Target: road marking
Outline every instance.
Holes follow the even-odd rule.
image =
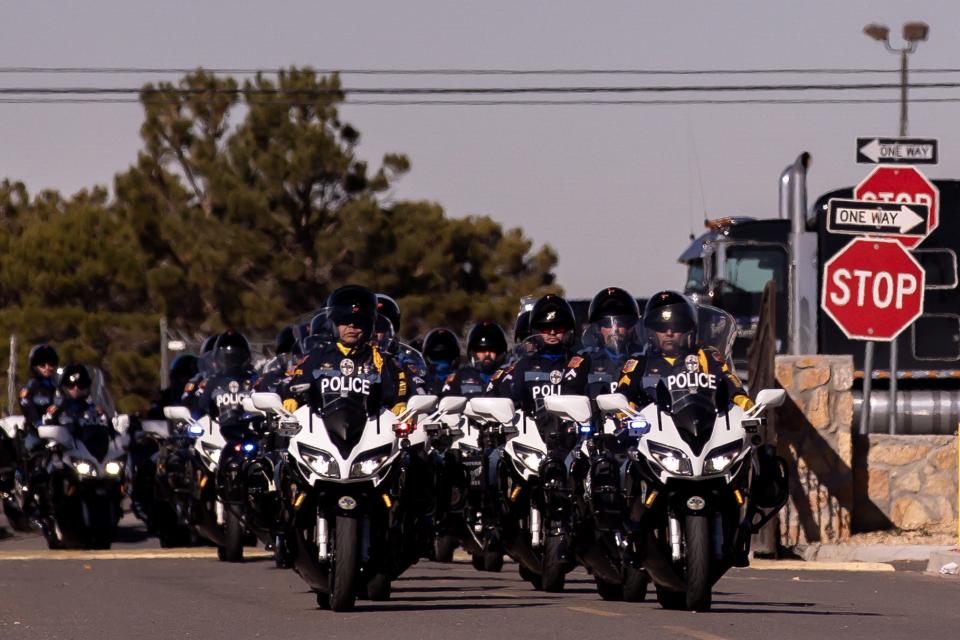
[[[895,567],[889,563],[869,562],[842,562],[786,560],[753,559],[750,563],[750,569],[763,570],[808,571],[836,571],[859,572],[895,572]]]
[[[729,640],[728,638],[700,630],[686,627],[665,625],[666,626],[661,626],[662,629],[688,636],[700,640]]]
[[[622,617],[623,614],[587,607],[567,607],[568,610],[600,616],[605,617]]]
[[[47,550],[25,551],[0,551],[0,561],[72,560],[116,560],[191,559],[217,559],[216,548],[197,548],[135,550],[127,549],[95,550]],[[273,553],[262,550],[250,550],[244,549],[244,558],[264,558],[273,557]]]

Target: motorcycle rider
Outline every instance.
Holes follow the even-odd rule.
[[[169,385],[160,391],[159,395],[150,406],[147,415],[147,419],[164,420],[163,411],[164,407],[177,405],[181,404],[181,400],[186,387],[199,371],[197,357],[190,353],[184,353],[176,357],[170,365],[169,376],[170,381]]]
[[[722,353],[715,348],[698,344],[698,315],[695,307],[685,296],[673,291],[661,291],[650,298],[643,313],[643,325],[649,340],[646,354],[633,356],[624,363],[617,390],[636,406],[641,408],[655,399],[655,386],[663,379],[669,390],[674,387],[727,385],[731,402],[745,410],[754,405]],[[694,385],[687,384],[692,380]]]
[[[294,352],[298,344],[296,333],[297,327],[293,325],[288,325],[279,332],[275,341],[275,356],[263,366],[262,371],[255,385],[257,391],[263,391],[274,392],[286,376],[295,356]]]
[[[423,346],[423,356],[427,366],[427,373],[426,378],[428,391],[435,395],[439,395],[446,380],[457,368],[460,362],[461,350],[458,338],[451,330],[444,328],[434,328],[425,335]]]
[[[368,415],[376,414],[381,407],[387,407],[397,414],[402,412],[410,392],[405,373],[392,358],[386,357],[371,341],[375,327],[377,308],[377,299],[374,293],[359,285],[347,285],[336,290],[328,297],[326,311],[316,323],[325,322],[326,328],[317,326],[313,336],[322,336],[279,388],[287,410],[292,411],[308,400],[312,406],[324,407],[340,398],[349,396],[363,401]]]
[[[25,418],[24,427],[27,432],[35,436],[37,426],[41,424],[44,416],[49,408],[55,401],[57,390],[55,379],[56,370],[59,363],[59,357],[55,349],[50,344],[43,343],[33,346],[29,354],[29,364],[31,377],[19,392],[21,410]]]
[[[219,421],[221,431],[227,440],[239,434],[231,433],[236,426],[237,419],[243,414],[242,398],[251,392],[257,380],[257,374],[253,367],[250,347],[245,335],[232,331],[226,331],[218,337],[212,351],[215,373],[209,378],[202,380],[197,386],[192,409],[196,417],[207,415]]]
[[[382,318],[389,321],[391,327],[394,334],[399,335],[401,318],[401,311],[397,302],[390,296],[384,293],[377,293],[377,312],[378,318]],[[377,340],[379,341],[383,336],[378,335]],[[378,323],[378,334],[380,325]]]
[[[588,309],[588,327],[584,332],[582,341],[583,347],[568,363],[564,377],[563,394],[586,395],[592,399],[601,394],[613,393],[616,389],[621,369],[628,354],[636,352],[639,347],[633,339],[634,330],[640,316],[638,303],[627,291],[611,286],[594,295]]]
[[[102,408],[97,406],[90,396],[92,384],[92,379],[89,372],[85,366],[77,364],[70,364],[64,368],[60,378],[60,383],[55,403],[48,408],[44,421],[48,424],[58,424],[75,428],[83,424],[108,424],[107,417]]]
[[[513,370],[521,352],[526,353],[525,346],[529,343],[525,342],[530,336],[530,310],[521,310],[515,321],[514,328],[514,351],[507,356],[507,361],[494,372],[486,388],[486,395],[494,397],[507,397],[510,395],[502,390],[502,386],[505,376]]]
[[[474,325],[468,333],[467,344],[467,352],[470,364],[460,367],[446,378],[441,390],[442,395],[462,396],[470,398],[483,395],[493,376],[503,363],[508,349],[506,334],[501,326],[489,320],[485,320]]]

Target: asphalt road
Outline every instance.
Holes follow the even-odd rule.
[[[435,638],[465,640],[507,637],[518,640],[616,637],[676,638],[701,640],[798,639],[809,637],[955,639],[960,625],[960,581],[911,571],[883,572],[753,569],[732,571],[716,585],[713,612],[696,614],[661,610],[651,595],[646,603],[603,602],[596,594],[591,578],[580,569],[569,576],[567,594],[536,592],[517,576],[516,565],[508,563],[500,574],[478,573],[466,562],[443,564],[423,562],[394,583],[394,596],[389,603],[359,602],[356,612],[339,614],[317,609],[313,595],[293,571],[275,569],[271,560],[261,557],[236,566],[215,561],[211,549],[160,550],[154,540],[145,539],[137,522],[127,518],[120,540],[109,553],[63,555],[69,559],[53,560],[39,536],[17,535],[0,541],[0,638],[91,639],[135,637],[139,640],[196,637],[204,640],[257,638],[388,638],[392,640]]]

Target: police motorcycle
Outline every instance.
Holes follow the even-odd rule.
[[[135,437],[142,443],[146,441],[152,442],[155,450],[150,459],[154,472],[150,486],[142,488],[142,492],[150,492],[149,500],[139,506],[137,515],[144,521],[150,533],[157,536],[162,548],[196,545],[200,539],[191,525],[189,509],[193,484],[190,469],[190,460],[196,439],[202,429],[177,420],[143,420]]]
[[[727,386],[713,375],[692,367],[658,381],[651,394],[655,400],[640,410],[633,408],[621,393],[598,396],[598,407],[607,414],[620,414],[628,427],[642,434],[635,447],[629,450],[630,463],[624,474],[632,529],[628,541],[631,554],[641,564],[655,584],[658,601],[663,608],[708,611],[711,606],[713,586],[731,566],[745,566],[751,536],[773,517],[787,500],[785,462],[776,458],[778,481],[774,490],[755,484],[762,463],[757,451],[761,447],[765,410],[782,404],[786,392],[770,388],[759,391],[753,408],[747,411],[732,403]],[[731,366],[730,351],[735,323],[728,313],[702,305],[698,310],[701,331],[700,344],[716,347]]]
[[[46,442],[46,470],[47,474],[45,508],[39,519],[42,531],[50,549],[74,546],[108,550],[114,540],[118,523],[122,515],[125,470],[129,459],[127,455],[129,416],[118,414],[106,386],[102,372],[94,367],[85,367],[83,374],[76,366],[77,376],[86,376],[90,383],[90,405],[82,409],[57,411],[57,423],[44,424],[38,427],[38,436]],[[69,366],[63,375],[72,371]]]
[[[595,579],[598,593],[605,600],[640,602],[645,601],[649,579],[646,573],[626,560],[623,555],[629,529],[626,506],[631,499],[621,475],[624,469],[623,452],[636,443],[642,431],[631,427],[619,428],[614,420],[597,415],[588,396],[563,395],[545,398],[545,408],[564,421],[578,425],[581,436],[580,447],[573,452],[574,464],[582,478],[575,500],[577,504],[576,532],[572,551],[576,558]]]
[[[25,508],[27,487],[26,476],[24,471],[20,464],[21,457],[18,452],[20,447],[20,432],[23,426],[24,416],[11,416],[0,419],[0,498],[7,521],[17,531],[31,531],[30,519]]]
[[[288,539],[295,569],[316,594],[318,606],[336,611],[352,610],[358,597],[380,600],[389,599],[392,581],[419,559],[421,527],[412,504],[419,487],[408,478],[410,457],[426,443],[426,434],[421,425],[438,420],[441,415],[457,412],[459,402],[446,400],[440,410],[431,414],[438,401],[435,396],[412,396],[399,416],[385,409],[369,416],[363,399],[346,395],[321,407],[305,404],[292,413],[285,410],[278,394],[254,393],[251,400],[258,409],[276,414],[289,437],[288,464],[283,467],[280,481],[292,516],[292,531]],[[363,376],[327,376],[318,381],[335,385],[364,383]],[[306,389],[290,389],[296,393]]]

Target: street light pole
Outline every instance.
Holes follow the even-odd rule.
[[[926,40],[929,33],[929,26],[922,22],[910,22],[903,25],[903,35],[906,45],[900,49],[892,47],[889,40],[889,28],[884,25],[874,24],[867,25],[864,29],[864,33],[874,39],[883,42],[888,52],[900,54],[900,108],[899,137],[906,137],[908,130],[908,56],[915,51],[918,42]],[[895,337],[890,343],[890,361],[889,414],[888,431],[891,435],[897,432],[897,400],[898,388],[897,371],[898,341]],[[865,357],[864,395],[861,407],[861,433],[868,433],[869,427],[870,379],[873,359],[874,343],[869,341],[866,346]]]

